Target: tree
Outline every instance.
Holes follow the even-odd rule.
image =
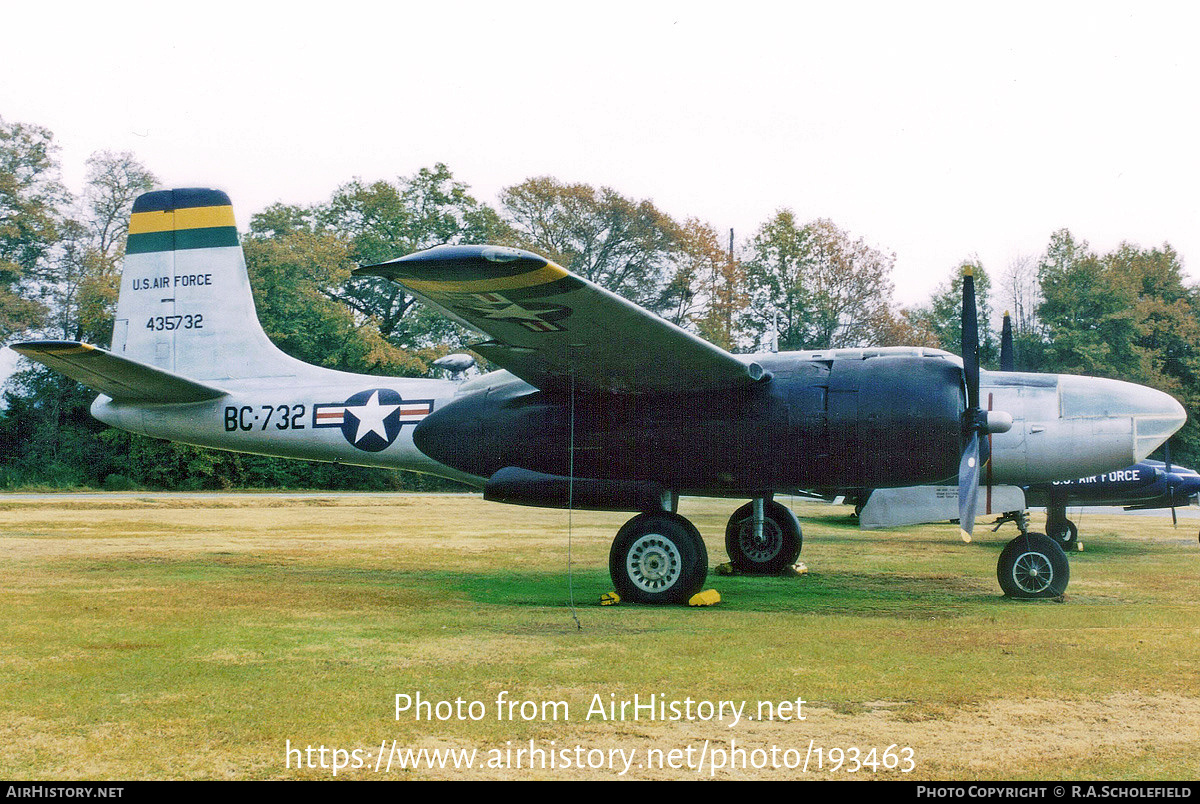
[[[117,265],[123,253],[130,211],[135,196],[153,186],[154,177],[129,154],[103,152],[90,157],[82,206],[70,216],[55,211],[52,232],[49,228],[29,272],[40,298],[48,308],[44,325],[61,338],[106,343],[112,332],[112,316],[119,284]],[[98,439],[104,428],[88,414],[94,394],[76,383],[40,365],[21,370],[9,381],[8,406],[3,421],[10,484],[30,477],[60,485],[96,484],[124,459]],[[68,195],[56,186],[48,194],[54,202],[65,205]]]
[[[552,260],[571,271],[653,311],[669,315],[678,308],[685,289],[679,283],[678,256],[682,232],[678,224],[647,200],[634,201],[609,188],[595,188],[585,184],[565,185],[550,177],[537,177],[501,191],[502,212],[516,235],[517,244]]]
[[[1105,267],[1118,296],[1131,302],[1132,333],[1130,365],[1136,366],[1137,373],[1119,377],[1152,386],[1175,396],[1190,413],[1188,423],[1173,440],[1175,460],[1193,461],[1200,457],[1200,422],[1196,421],[1195,412],[1200,409],[1200,291],[1184,284],[1182,262],[1169,243],[1154,249],[1144,249],[1123,242],[1117,249],[1104,257]]]
[[[1105,268],[1119,296],[1132,300],[1133,349],[1141,364],[1141,378],[1170,393],[1183,394],[1200,379],[1197,362],[1200,348],[1200,299],[1195,288],[1188,288],[1183,281],[1183,267],[1174,249],[1168,243],[1159,249],[1143,249],[1123,242],[1116,250],[1104,257]]]
[[[133,202],[137,196],[153,188],[158,180],[131,153],[102,151],[89,157],[82,206],[73,219],[66,222],[46,281],[52,296],[55,323],[63,338],[103,343],[110,339],[120,282],[119,264],[123,256]]]
[[[274,237],[247,237],[243,244],[260,322],[272,341],[286,352],[301,360],[328,368],[363,373],[377,372],[415,377],[425,371],[427,362],[436,358],[400,349],[382,338],[377,328],[358,324],[352,311],[328,289],[343,286],[350,277],[349,242],[333,233],[294,229],[286,234]]]
[[[692,315],[700,336],[727,350],[734,350],[738,342],[737,320],[747,302],[744,286],[744,276],[741,264],[734,256],[731,247],[729,252],[724,251],[714,228],[691,217],[682,226],[681,242],[682,263],[701,304],[700,310]]]
[[[850,235],[827,219],[820,219],[810,223],[812,268],[809,289],[811,343],[818,349],[823,343],[831,347],[874,345],[885,345],[883,333],[893,326],[891,309],[894,286],[890,279],[894,258],[868,246],[862,239],[853,240]]]
[[[1116,378],[1150,386],[1174,395],[1192,414],[1200,407],[1200,295],[1195,287],[1185,284],[1179,255],[1168,245],[1155,249],[1145,249],[1123,242],[1113,253],[1099,255],[1065,229],[1054,233],[1038,267],[1042,300],[1037,309],[1042,338],[1043,370]],[[1200,429],[1193,414],[1182,431],[1172,439],[1174,457],[1182,462],[1200,459]]]
[[[885,345],[910,331],[892,311],[893,286],[890,277],[895,259],[853,238],[831,221],[821,218],[799,227],[791,210],[783,209],[759,229],[751,241],[745,271],[749,303],[742,313],[743,326],[764,346],[777,336],[780,350]]]
[[[1010,317],[1013,335],[1015,368],[1022,371],[1040,371],[1045,362],[1044,351],[1045,346],[1036,312],[1041,300],[1041,295],[1038,280],[1038,260],[1029,256],[1018,256],[1010,261],[1002,277],[1003,287],[997,295],[1002,301]]]
[[[441,244],[511,241],[511,235],[495,211],[473,198],[465,184],[455,181],[447,166],[440,164],[394,182],[378,181],[368,185],[356,180],[339,187],[326,203],[307,208],[275,204],[251,218],[250,233],[243,244],[264,327],[286,352],[313,363],[347,370],[417,376],[426,373],[432,360],[476,337],[435,311],[426,310],[401,285],[376,278],[354,278],[350,271],[357,265],[376,263]]]
[[[807,283],[808,267],[812,259],[812,233],[798,224],[792,210],[780,209],[772,219],[762,225],[751,240],[745,267],[747,293],[750,301],[742,312],[741,321],[743,328],[755,338],[761,348],[769,346],[774,339],[782,350],[804,349],[808,344],[806,328],[808,309]]]
[[[444,163],[394,182],[378,181],[367,185],[357,179],[339,187],[328,202],[308,208],[276,204],[253,216],[245,247],[255,250],[251,266],[252,281],[266,252],[257,245],[269,242],[288,243],[286,260],[296,281],[350,311],[354,324],[373,330],[391,346],[410,351],[409,358],[400,359],[398,351],[385,354],[375,347],[375,365],[403,366],[403,374],[421,373],[428,368],[426,357],[416,357],[418,351],[433,358],[445,352],[446,344],[460,345],[474,337],[440,314],[424,309],[413,295],[397,284],[376,278],[354,278],[349,271],[356,265],[373,264],[445,243],[511,243],[512,236],[496,212],[471,196],[466,185],[456,181]],[[314,247],[312,264],[306,265],[302,244]],[[336,267],[327,260],[334,248],[341,250]]]
[[[42,324],[47,308],[36,299],[37,290],[33,283],[58,239],[63,220],[63,210],[69,202],[69,196],[58,180],[58,166],[54,157],[55,147],[51,133],[44,128],[18,123],[8,123],[0,117],[0,339],[5,339],[22,330]]]
[[[1134,336],[1131,287],[1116,285],[1102,258],[1090,251],[1086,241],[1078,241],[1065,229],[1053,233],[1046,252],[1039,263],[1038,272],[1042,300],[1037,309],[1045,343],[1044,352],[1047,369],[1051,371],[1113,377],[1127,377],[1141,375],[1137,359],[1130,347]]]
[[[329,202],[313,211],[318,226],[348,240],[348,259],[360,265],[377,263],[442,244],[471,243],[511,244],[513,236],[494,209],[474,199],[466,184],[455,180],[446,165],[439,163],[393,183],[381,181],[366,185],[356,180],[340,187]],[[423,309],[412,295],[396,284],[373,278],[350,278],[339,285],[326,287],[325,292],[345,304],[363,319],[374,319],[381,335],[394,344],[407,348],[430,347],[449,341],[464,341],[466,333],[440,314]]]

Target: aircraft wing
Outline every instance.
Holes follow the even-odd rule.
[[[471,346],[484,357],[541,389],[564,388],[572,374],[580,389],[631,392],[666,392],[734,387],[753,383],[764,375],[760,365],[737,357],[613,293],[525,250],[491,246],[441,246],[384,263],[360,268],[355,274],[386,276],[456,320],[489,336],[492,340]]]
[[[181,403],[202,401],[223,396],[226,392],[146,364],[116,355],[98,347],[76,341],[33,341],[11,345],[13,350],[72,378],[92,389],[118,400],[167,403]]]

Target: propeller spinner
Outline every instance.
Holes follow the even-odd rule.
[[[961,338],[962,342],[962,356],[967,395],[967,408],[964,414],[964,434],[967,440],[959,465],[958,484],[960,534],[964,542],[971,542],[974,524],[982,458],[981,451],[981,437],[988,434],[1008,432],[1013,423],[1012,415],[1003,412],[982,410],[979,403],[980,392],[979,339],[973,271],[970,266],[964,266]]]

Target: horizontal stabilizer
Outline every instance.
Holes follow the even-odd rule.
[[[958,490],[957,486],[918,486],[918,487],[875,489],[859,514],[859,528],[865,530],[949,521],[959,517]],[[978,489],[976,512],[985,515],[1024,510],[1026,506],[1024,491],[1017,486],[993,486],[990,490],[984,486]]]
[[[225,395],[224,391],[130,359],[118,356],[92,345],[71,341],[33,341],[12,345],[12,349],[69,377],[92,389],[121,401],[164,403],[184,403],[208,400]]]

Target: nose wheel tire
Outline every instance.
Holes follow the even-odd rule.
[[[705,545],[697,529],[685,518],[677,514],[662,512],[642,514],[628,521],[618,532],[610,552],[610,573],[615,588],[622,599],[633,602],[657,604],[668,603],[685,603],[700,590],[707,576],[708,555]]]
[[[1039,599],[1056,598],[1063,595],[1068,585],[1070,573],[1069,563],[1064,551],[1055,540],[1043,534],[1029,533],[1014,538],[1002,551],[997,564],[997,577],[1005,596],[1016,599]]]
[[[796,563],[802,548],[802,535],[800,525],[794,514],[785,506],[774,501],[767,501],[764,506],[764,521],[761,540],[755,538],[753,516],[753,503],[748,503],[734,512],[727,525],[725,543],[731,563],[736,570],[743,573],[764,575],[779,574]]]
[[[1075,549],[1078,542],[1078,527],[1073,521],[1066,519],[1059,520],[1048,520],[1046,525],[1047,535],[1061,546],[1064,551]]]

